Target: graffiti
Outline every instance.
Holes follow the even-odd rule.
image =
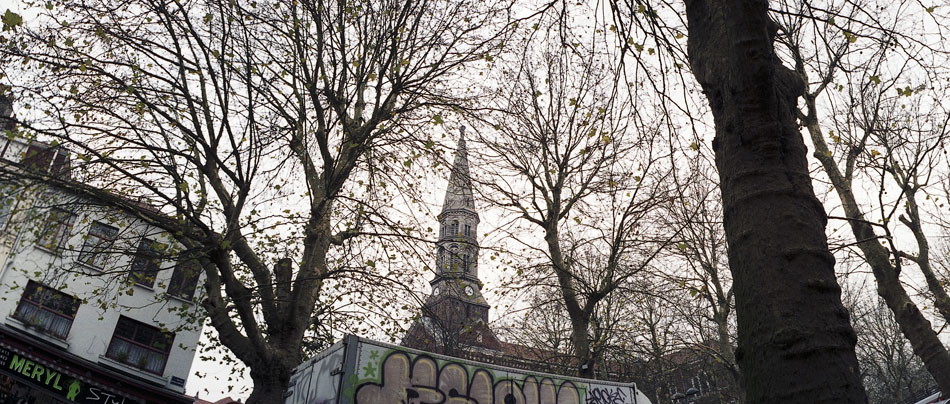
[[[295,372],[291,377],[291,387],[293,394],[284,401],[285,404],[325,404],[336,403],[341,375],[338,371],[344,359],[344,350],[338,347],[335,351],[323,354],[323,360],[314,361],[306,363],[307,371]]]
[[[67,400],[75,401],[78,395],[81,390],[81,385],[78,381],[74,380],[69,386],[68,392],[66,396]]]
[[[626,404],[626,395],[621,388],[618,387],[613,390],[606,388],[593,388],[588,391],[585,404]]]
[[[456,363],[445,364],[440,370],[434,358],[421,355],[412,360],[406,353],[397,351],[389,354],[378,370],[380,375],[380,383],[365,382],[356,389],[355,402],[365,404],[581,404],[580,395],[573,382],[565,381],[558,386],[549,377],[538,381],[534,376],[525,376],[520,380],[504,379],[495,381],[493,374],[484,369],[478,369],[470,376],[466,367]]]
[[[105,404],[122,404],[126,403],[126,399],[94,387],[91,387],[89,390],[84,402],[100,403]]]

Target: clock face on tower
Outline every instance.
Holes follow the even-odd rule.
[[[466,286],[464,290],[464,291],[466,294],[466,295],[470,296],[470,297],[474,295],[474,289],[471,287],[473,286]]]

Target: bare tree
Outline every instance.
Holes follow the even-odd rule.
[[[617,65],[616,53],[597,32],[605,32],[604,26],[578,27],[564,21],[572,11],[558,8],[532,29],[526,31],[518,61],[503,67],[495,114],[485,118],[495,129],[480,137],[487,150],[484,157],[494,176],[484,187],[485,196],[514,214],[518,223],[526,223],[529,232],[514,236],[529,250],[519,270],[529,272],[525,279],[553,280],[571,322],[571,347],[581,376],[594,376],[596,363],[602,362],[606,328],[597,314],[610,295],[647,266],[669,239],[649,224],[666,192],[665,178],[672,171],[664,159],[670,154],[660,146],[659,130],[646,105],[636,105],[618,86],[626,84]],[[539,246],[527,233],[544,239]]]
[[[525,283],[522,279],[510,286],[526,295],[528,306],[508,314],[510,326],[502,328],[509,330],[504,336],[508,342],[512,342],[521,347],[523,356],[537,360],[558,369],[558,373],[572,374],[577,372],[576,360],[572,337],[572,324],[555,281],[551,280],[545,282],[540,279],[532,280],[530,287],[519,286]],[[597,345],[601,342],[591,338],[591,345]]]
[[[682,310],[678,315],[691,328],[683,334],[690,346],[702,349],[702,353],[708,355],[711,363],[719,363],[728,372],[731,386],[740,386],[742,378],[735,354],[735,332],[734,290],[728,264],[726,237],[722,222],[722,213],[714,167],[701,152],[690,159],[682,161],[689,163],[688,182],[677,188],[678,197],[670,199],[666,207],[665,223],[666,227],[681,229],[664,259],[664,268],[658,276],[664,277],[676,287],[688,291],[689,297],[683,299],[683,304],[672,306]],[[740,402],[745,401],[740,397],[734,397]],[[691,340],[687,336],[699,337]]]
[[[716,136],[712,143],[720,178],[725,232],[729,247],[729,266],[733,276],[738,330],[737,358],[743,377],[748,402],[853,403],[866,402],[854,352],[855,335],[841,301],[834,271],[834,261],[824,233],[827,217],[812,188],[803,140],[797,128],[795,108],[803,84],[800,78],[780,62],[773,47],[777,27],[768,14],[768,2],[761,0],[714,1],[686,1],[688,59],[693,73],[708,100],[715,123]],[[649,5],[630,1],[616,4],[626,21],[655,27],[663,40],[672,34],[665,25],[656,23],[660,12]]]
[[[946,157],[938,151],[945,146],[948,134],[945,124],[949,118],[938,99],[925,96],[929,91],[938,98],[938,90],[927,84],[899,87],[901,83],[917,80],[930,84],[941,72],[930,64],[944,52],[925,42],[928,36],[914,34],[915,27],[900,25],[910,14],[928,15],[926,9],[913,7],[881,15],[871,12],[877,7],[872,3],[831,4],[825,9],[818,9],[807,3],[789,3],[789,12],[780,19],[784,46],[805,85],[802,90],[804,101],[797,113],[815,146],[815,156],[835,190],[856,247],[877,281],[877,292],[893,312],[901,330],[943,391],[950,391],[950,354],[913,298],[914,290],[908,291],[906,267],[916,266],[926,282],[927,296],[946,322],[950,317],[950,298],[931,266],[930,245],[925,227],[930,213],[921,205],[932,191],[932,185],[947,165]],[[907,232],[909,243],[897,235]],[[868,25],[862,19],[872,20]]]
[[[360,3],[311,1],[90,1],[37,4],[39,20],[25,24],[5,17],[1,70],[19,101],[20,119],[22,131],[69,149],[77,156],[73,180],[39,174],[35,178],[132,213],[149,225],[165,231],[198,256],[207,278],[203,305],[220,342],[248,367],[255,386],[248,403],[279,403],[292,369],[301,361],[305,341],[343,295],[325,283],[338,278],[341,286],[371,277],[353,296],[371,299],[403,276],[385,263],[403,251],[398,240],[421,235],[410,226],[391,218],[388,202],[393,199],[394,179],[432,146],[412,122],[442,122],[433,108],[460,104],[463,95],[451,83],[461,68],[483,57],[501,44],[506,4],[462,1],[372,1]]]
[[[862,291],[854,292],[849,305],[858,337],[857,353],[870,402],[882,404],[900,402],[920,395],[933,386],[934,382],[920,358],[915,355],[911,346],[905,338],[892,312],[885,302]]]

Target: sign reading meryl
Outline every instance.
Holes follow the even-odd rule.
[[[33,386],[39,386],[59,397],[63,398],[72,403],[83,404],[131,404],[137,401],[80,381],[49,367],[43,365],[27,357],[13,352],[5,348],[0,347],[0,369],[13,377],[30,382]]]

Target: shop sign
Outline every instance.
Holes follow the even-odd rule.
[[[59,398],[64,399],[72,403],[83,404],[130,404],[138,402],[124,396],[89,384],[64,374],[57,370],[43,365],[29,358],[0,346],[0,368],[5,373],[15,378],[27,381],[35,386],[39,386]]]

